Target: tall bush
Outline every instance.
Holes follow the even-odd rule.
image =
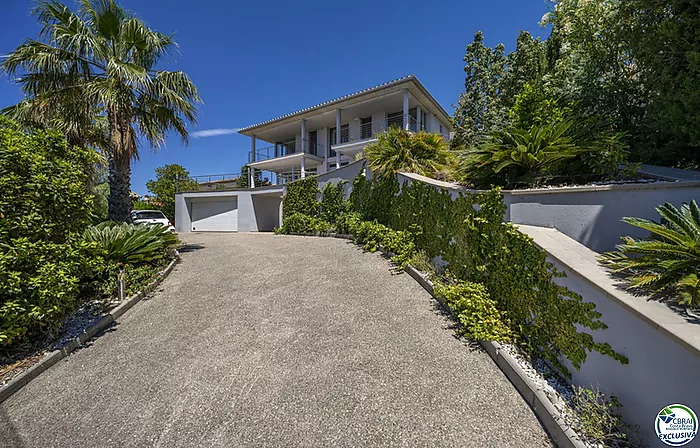
[[[394,230],[410,232],[414,237],[416,250],[424,250],[430,258],[439,257],[458,280],[483,284],[488,294],[505,314],[504,320],[531,356],[544,358],[564,372],[568,371],[560,358],[563,354],[577,370],[585,360],[588,352],[593,351],[608,355],[624,363],[626,359],[617,353],[606,343],[595,342],[587,330],[607,329],[593,303],[584,302],[581,296],[558,284],[553,280],[564,275],[547,262],[545,253],[536,248],[529,237],[521,233],[512,224],[503,222],[505,207],[499,190],[461,194],[453,200],[450,193],[420,182],[405,183],[401,188],[395,178],[376,178],[369,180],[359,175],[355,182],[362,194],[350,195],[353,201],[360,199],[365,202],[352,204],[365,220],[374,220],[391,226]],[[399,194],[372,194],[400,190]]]
[[[95,152],[90,149],[69,146],[61,134],[52,131],[22,132],[18,126],[0,116],[0,344],[6,345],[46,331],[56,330],[63,318],[78,304],[80,280],[89,275],[100,265],[100,251],[92,244],[79,241],[74,235],[91,222],[94,204],[89,185],[92,167],[97,161]]]
[[[318,187],[318,181],[316,176],[311,176],[301,179],[295,180],[287,185],[286,193],[283,199],[283,213],[284,217],[290,216],[296,213],[304,214],[313,217],[317,217],[319,213],[320,207],[317,197],[319,192]]]

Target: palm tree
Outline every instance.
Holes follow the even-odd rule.
[[[155,68],[161,58],[177,48],[172,37],[150,29],[132,13],[123,9],[113,0],[79,0],[77,13],[56,0],[42,0],[34,11],[42,27],[40,40],[28,39],[6,58],[2,65],[3,70],[11,76],[19,75],[17,79],[28,99],[26,103],[16,106],[28,116],[51,122],[57,114],[41,113],[55,105],[62,114],[74,113],[75,120],[63,117],[67,128],[74,128],[79,139],[90,133],[88,125],[97,114],[106,118],[109,139],[106,143],[109,168],[109,218],[116,221],[127,221],[131,207],[130,186],[131,160],[138,158],[138,146],[145,140],[153,147],[160,147],[165,141],[166,131],[175,130],[186,144],[188,136],[186,122],[196,122],[196,104],[201,102],[197,89],[185,73],[159,70]]]
[[[616,246],[618,250],[600,255],[600,262],[616,273],[624,275],[632,288],[638,288],[656,293],[672,292],[676,294],[679,303],[700,306],[700,248],[700,208],[694,200],[689,204],[684,204],[680,210],[668,203],[660,206],[656,209],[665,222],[660,224],[642,218],[623,218],[624,222],[652,233],[653,238],[648,240],[636,240],[630,237],[622,237],[623,244]]]
[[[422,131],[415,134],[399,128],[393,127],[378,135],[378,141],[364,148],[364,155],[368,158],[370,168],[373,172],[384,175],[391,175],[401,172],[409,172],[431,177],[449,178],[454,164],[453,154],[449,150],[447,143],[441,135]]]

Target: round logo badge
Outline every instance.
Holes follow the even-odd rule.
[[[698,420],[696,415],[693,410],[686,406],[681,404],[672,404],[664,408],[658,413],[655,423],[655,427],[657,435],[662,442],[671,446],[682,446],[687,444],[693,440],[697,434],[698,428]]]

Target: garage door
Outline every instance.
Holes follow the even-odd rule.
[[[199,199],[192,202],[192,231],[238,231],[238,210],[237,197]]]

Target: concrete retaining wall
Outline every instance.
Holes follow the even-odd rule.
[[[666,305],[629,294],[616,286],[615,282],[596,261],[597,254],[554,229],[521,226],[520,230],[533,238],[536,245],[547,252],[549,261],[568,275],[564,278],[556,279],[558,283],[581,295],[585,301],[594,303],[608,329],[591,332],[596,341],[610,343],[612,348],[629,359],[629,364],[623,365],[609,357],[592,352],[579,371],[570,367],[573,383],[585,386],[599,386],[604,393],[617,395],[623,406],[622,412],[627,422],[638,425],[640,435],[652,446],[666,446],[657,439],[653,423],[658,412],[669,404],[679,403],[689,406],[698,413],[700,409],[700,389],[697,385],[697,377],[700,370],[700,319],[673,310]]]

